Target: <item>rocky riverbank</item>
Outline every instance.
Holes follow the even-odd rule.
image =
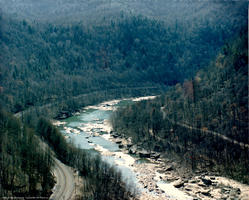
[[[249,186],[227,178],[218,176],[205,172],[194,173],[181,167],[178,163],[168,159],[163,155],[156,152],[149,152],[138,146],[131,143],[131,139],[114,132],[110,132],[110,140],[118,144],[123,153],[127,154],[131,154],[136,157],[136,160],[132,166],[134,170],[137,174],[137,178],[143,187],[147,189],[141,196],[141,199],[169,199],[203,199],[207,200],[218,199],[236,199],[249,200]],[[143,164],[136,162],[143,158],[144,158],[148,161]],[[149,197],[152,193],[155,197]]]

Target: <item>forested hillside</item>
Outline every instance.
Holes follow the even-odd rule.
[[[178,84],[163,95],[152,101],[144,101],[118,110],[113,117],[113,126],[115,131],[132,137],[133,142],[142,144],[146,149],[176,154],[185,164],[190,166],[194,170],[209,166],[208,168],[247,183],[249,182],[249,148],[248,119],[248,67],[247,28],[245,27],[233,41],[225,45],[214,61],[210,63],[210,66],[202,70],[198,71],[194,78],[186,80],[181,84]]]
[[[163,91],[166,86],[182,82],[184,78],[192,76],[196,70],[205,66],[223,44],[229,38],[245,23],[246,8],[245,4],[226,5],[213,3],[209,5],[202,5],[211,17],[205,18],[206,14],[201,13],[191,13],[196,20],[192,21],[183,21],[183,17],[176,22],[151,19],[147,17],[121,14],[111,19],[102,18],[101,22],[89,25],[73,22],[69,24],[55,23],[42,23],[38,21],[31,22],[29,18],[21,20],[14,19],[7,14],[3,14],[1,20],[1,35],[0,40],[1,56],[0,73],[1,102],[10,112],[18,112],[32,106],[42,105],[56,101],[65,101],[77,95],[104,91],[107,96],[111,93],[119,93],[123,90],[123,95],[128,94],[127,89],[133,96],[138,94],[131,91],[136,88],[158,88]],[[224,13],[217,14],[212,11],[221,7],[229,13],[229,21]],[[76,101],[70,106],[74,109],[85,105]],[[195,9],[199,8],[200,4],[192,4]],[[234,8],[233,12],[229,11]]]
[[[38,196],[49,197],[51,194],[51,190],[54,184],[54,179],[51,173],[53,162],[50,150],[41,147],[35,133],[34,129],[28,127],[10,114],[1,109],[0,112],[0,197],[12,197],[16,196],[23,197],[31,197]]]

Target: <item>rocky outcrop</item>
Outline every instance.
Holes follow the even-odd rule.
[[[136,154],[137,152],[137,147],[135,145],[133,146],[131,148],[130,147],[128,151],[129,153],[130,154]]]
[[[110,133],[113,138],[117,138],[121,135],[116,132],[112,131],[111,131]]]
[[[147,151],[143,149],[143,150],[138,152],[138,153],[141,159],[142,158],[150,158],[150,156],[151,154]]]
[[[121,144],[122,142],[122,140],[116,140],[115,144],[116,143],[117,144]]]
[[[205,190],[201,191],[201,195],[202,194],[206,196],[211,196],[210,191],[211,190]]]
[[[173,166],[171,165],[169,165],[165,167],[165,172],[170,171],[174,170],[173,169]]]
[[[180,188],[184,186],[184,181],[180,179],[173,184],[175,186],[173,187]]]
[[[204,184],[208,186],[212,185],[212,181],[208,178],[203,178],[201,179]]]
[[[160,159],[160,154],[156,152],[152,152],[151,154],[151,158],[157,160],[159,157]]]

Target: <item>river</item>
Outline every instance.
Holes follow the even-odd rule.
[[[140,158],[131,155],[120,149],[118,144],[113,141],[110,134],[111,128],[109,121],[111,115],[115,109],[141,100],[154,98],[154,95],[149,97],[145,97],[129,99],[115,100],[101,103],[95,106],[91,106],[85,107],[82,111],[67,119],[55,122],[54,124],[58,126],[60,130],[67,139],[71,141],[80,148],[88,150],[93,153],[100,153],[103,160],[117,167],[122,173],[123,180],[128,184],[135,186],[137,192],[141,195],[141,199],[193,199],[181,191],[175,188],[171,184],[161,181],[159,177],[164,176],[155,171],[155,166],[145,159],[141,160]],[[154,184],[155,190],[149,189],[149,186]],[[148,179],[146,183],[142,180]]]

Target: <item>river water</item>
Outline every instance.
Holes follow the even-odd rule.
[[[102,159],[106,161],[112,165],[116,165],[118,169],[122,172],[123,179],[131,184],[137,184],[136,175],[132,170],[125,166],[126,161],[118,156],[114,156],[114,153],[119,153],[121,152],[117,144],[107,139],[110,137],[109,131],[110,133],[111,128],[108,120],[115,109],[118,107],[124,106],[132,103],[134,101],[131,99],[126,99],[122,100],[116,100],[102,103],[98,105],[94,106],[89,106],[83,109],[82,112],[78,113],[74,116],[60,121],[59,128],[64,135],[67,139],[72,141],[79,148],[88,150],[91,152],[95,153],[99,151],[104,152],[112,152],[108,154],[104,153],[102,155]]]
[[[69,118],[60,121],[55,123],[66,138],[80,148],[88,150],[93,153],[100,153],[103,160],[104,160],[110,164],[115,166],[121,171],[123,179],[126,183],[135,186],[137,191],[144,193],[144,192],[149,193],[152,196],[158,195],[152,192],[147,191],[139,182],[137,178],[139,174],[138,170],[134,170],[133,163],[139,161],[139,158],[133,157],[128,154],[123,153],[119,148],[118,144],[110,140],[110,136],[111,126],[109,122],[110,117],[116,108],[128,105],[141,100],[155,98],[153,97],[142,97],[140,98],[128,99],[116,100],[104,102],[95,106],[90,106],[86,107],[79,113]],[[165,199],[192,199],[187,197],[178,190],[174,191],[174,194],[166,194],[167,190],[171,190],[176,189],[172,185],[158,181],[157,185],[165,191]],[[146,197],[140,199],[155,199]]]

